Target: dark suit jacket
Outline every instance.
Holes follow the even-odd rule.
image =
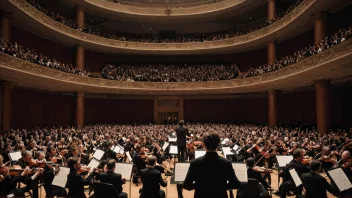
[[[284,173],[283,178],[283,182],[290,180],[291,180],[291,175],[290,177],[289,170],[292,168],[294,168],[299,176],[300,176],[304,173],[306,173],[310,172],[310,168],[309,170],[308,166],[302,164],[293,159],[288,165],[287,163]]]
[[[187,128],[181,127],[180,127],[176,129],[177,142],[177,146],[184,146],[185,148],[186,144],[186,136],[190,136],[190,135]]]
[[[248,168],[247,171],[248,178],[255,179],[259,182],[266,188],[270,188],[269,184],[263,179],[260,173],[256,171],[251,168]]]
[[[122,182],[122,178],[121,174],[118,174],[112,171],[109,171],[108,169],[108,171],[104,173],[99,173],[101,174],[97,175],[96,179],[103,183],[105,183],[112,184],[116,189],[118,194],[120,194],[122,191],[122,186],[124,182]]]
[[[145,160],[141,158],[140,154],[136,152],[134,152],[132,162],[133,160],[134,165],[135,164],[138,171],[139,173],[142,169],[146,168],[146,164]]]
[[[160,185],[166,188],[167,184],[162,178],[161,173],[153,168],[149,167],[146,168],[141,170],[140,174],[143,185],[143,188],[140,198],[160,198]]]
[[[228,198],[226,189],[235,189],[240,187],[241,185],[240,181],[236,177],[234,170],[230,161],[223,158],[218,155],[217,152],[207,152],[205,155],[196,159],[192,160],[186,177],[184,183],[183,188],[189,190],[195,189],[195,193],[194,198]]]
[[[310,173],[306,173],[302,174],[301,178],[303,185],[304,186],[306,190],[306,193],[305,197],[308,198],[315,198],[319,197],[320,198],[327,198],[327,195],[326,190],[335,195],[338,193],[338,190],[334,188],[327,182],[325,178],[320,175],[313,172],[308,172]]]
[[[67,198],[68,197],[73,198],[86,198],[85,194],[84,193],[84,186],[90,184],[92,177],[92,175],[90,174],[87,179],[83,179],[83,177],[76,172],[78,171],[74,169],[70,169],[70,172],[67,177],[67,181],[66,188],[68,188],[69,189]]]

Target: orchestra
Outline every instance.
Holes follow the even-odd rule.
[[[265,197],[274,190],[271,185],[272,174],[278,174],[283,180],[276,193],[280,198],[292,194],[300,195],[309,191],[304,192],[303,186],[295,187],[288,171],[293,168],[299,176],[316,177],[311,172],[325,173],[331,169],[340,168],[352,182],[352,166],[350,132],[344,131],[334,132],[321,137],[310,129],[274,129],[267,127],[206,124],[192,124],[186,125],[183,121],[178,125],[115,125],[95,126],[89,130],[85,128],[53,128],[46,131],[36,128],[31,131],[22,132],[18,130],[2,134],[2,156],[0,156],[0,194],[4,196],[11,194],[19,196],[31,191],[32,197],[39,197],[38,188],[42,183],[47,197],[86,197],[84,186],[92,187],[93,180],[113,184],[119,197],[128,198],[122,187],[127,180],[115,172],[115,163],[133,163],[133,169],[131,182],[135,185],[142,185],[141,195],[150,193],[145,185],[146,172],[165,174],[171,173],[172,162],[190,162],[194,160],[194,152],[206,149],[203,140],[207,131],[216,131],[220,134],[221,140],[217,149],[220,152],[223,146],[233,148],[234,155],[225,157],[233,162],[246,163],[248,178],[253,178],[259,181],[262,190],[261,197]],[[52,184],[55,177],[60,171],[60,167],[68,167],[70,171],[67,178],[66,189]],[[169,154],[170,146],[162,147],[166,143],[174,144],[168,141],[169,137],[177,137],[178,141],[173,145],[186,148],[184,154],[174,155]],[[281,172],[277,167],[277,155],[290,155],[294,158]],[[104,152],[98,168],[88,167],[94,153],[98,149]],[[21,156],[18,160],[14,161],[9,158],[9,153],[20,152]],[[311,165],[318,160],[321,164],[321,171],[312,170]],[[184,188],[182,184],[177,184],[178,197],[183,197],[182,189]],[[21,183],[21,188],[16,189],[17,183]],[[126,152],[130,154],[132,160],[127,157]],[[158,185],[165,185],[160,181]],[[351,192],[344,192],[349,196]],[[337,187],[332,183],[332,188]],[[233,196],[232,190],[229,196]]]

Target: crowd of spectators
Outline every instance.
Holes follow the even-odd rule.
[[[94,35],[111,39],[123,41],[137,42],[160,43],[174,43],[197,42],[202,42],[219,40],[226,39],[238,36],[256,31],[269,25],[277,21],[290,12],[300,4],[304,0],[298,0],[292,5],[288,7],[286,11],[279,13],[271,20],[266,20],[263,24],[259,26],[233,32],[226,31],[210,33],[205,33],[182,35],[176,36],[176,38],[166,38],[161,39],[151,34],[133,34],[117,32],[111,32],[105,31],[103,32],[98,29],[89,28],[88,23],[85,28],[78,25],[75,20],[69,19],[58,14],[48,9],[41,6],[38,0],[26,0],[37,9],[53,19],[65,25],[83,32]]]
[[[8,41],[1,38],[0,39],[0,51],[2,52],[21,59],[34,63],[50,68],[59,70],[65,72],[74,74],[82,76],[90,76],[89,72],[80,69],[75,67],[71,64],[60,63],[54,59],[48,57],[36,52],[33,50],[24,47],[15,42],[12,43]]]
[[[303,48],[299,50],[288,56],[283,57],[279,60],[276,60],[274,64],[267,64],[260,66],[257,68],[250,68],[246,76],[244,77],[248,77],[260,75],[269,72],[274,71],[279,69],[296,63],[308,57],[312,56],[321,52],[350,38],[351,38],[352,30],[352,26],[351,26],[347,29],[348,28],[343,28],[330,37],[327,37],[319,43],[315,45],[311,45],[308,47]]]
[[[108,64],[103,68],[102,73],[103,77],[114,80],[125,81],[139,81],[162,82],[185,82],[204,81],[208,81],[229,80],[237,77],[238,73],[238,69],[236,66],[227,64],[195,64],[191,65],[183,64],[174,65],[158,64],[136,65],[126,65],[128,64],[114,65]]]

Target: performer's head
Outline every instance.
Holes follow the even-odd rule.
[[[246,160],[246,165],[250,168],[252,168],[253,167],[255,163],[254,158],[250,157]]]
[[[206,134],[205,134],[203,138],[203,141],[206,148],[206,151],[216,151],[216,150],[220,143],[220,136],[215,132],[210,132]]]
[[[318,173],[322,170],[321,169],[322,163],[318,160],[313,160],[310,165],[311,172],[312,171]]]
[[[22,152],[22,157],[25,162],[30,162],[32,159],[32,153],[29,151],[26,150]]]
[[[156,158],[155,156],[149,156],[147,159],[148,166],[150,166],[154,167],[156,164],[157,159]]]
[[[185,122],[184,120],[180,120],[179,123],[180,126],[183,126]]]
[[[110,171],[114,171],[115,170],[115,166],[116,162],[114,159],[110,159],[109,161],[108,159],[107,165],[107,169]]]
[[[302,157],[303,151],[301,149],[298,149],[294,150],[292,154],[294,159],[298,161],[302,159],[303,155]]]
[[[73,169],[73,168],[77,170],[79,170],[81,167],[81,165],[78,157],[71,157],[67,160],[67,164],[69,168]]]

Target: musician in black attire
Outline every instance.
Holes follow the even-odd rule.
[[[120,198],[126,198],[128,197],[126,193],[121,191],[123,191],[122,185],[125,184],[126,180],[127,179],[122,178],[122,175],[114,172],[115,168],[116,161],[113,159],[111,159],[107,162],[106,167],[106,171],[97,175],[96,178],[98,180],[103,183],[106,183],[111,184],[115,187],[116,191],[116,193],[119,197]]]
[[[315,197],[323,198],[327,198],[327,194],[326,191],[328,191],[332,194],[336,196],[338,196],[337,195],[339,191],[335,188],[330,185],[325,178],[320,175],[319,174],[321,170],[322,164],[321,162],[317,160],[313,160],[310,165],[311,172],[302,174],[301,178],[304,188],[306,189],[305,198],[317,198]]]
[[[296,149],[292,154],[294,159],[288,164],[286,166],[283,176],[283,183],[279,186],[279,191],[275,192],[276,195],[280,196],[280,198],[286,198],[286,194],[291,190],[295,190],[295,185],[290,175],[289,170],[293,168],[294,168],[298,175],[299,176],[310,171],[308,167],[307,166],[300,163],[300,162],[303,158],[303,150],[299,149]],[[302,186],[296,188],[296,195],[302,195],[302,190],[303,190]]]
[[[247,168],[248,166],[247,172],[248,178],[255,179],[261,184],[260,187],[260,197],[270,197],[268,191],[265,189],[271,189],[271,187],[263,178],[260,173],[254,170],[253,168],[255,164],[255,162],[253,158],[249,158],[246,160]]]
[[[188,129],[183,127],[184,126],[184,122],[182,119],[179,123],[179,127],[176,130],[177,141],[178,151],[178,158],[179,162],[183,162],[185,160],[186,142],[186,136],[190,136],[190,132],[189,134]]]
[[[38,198],[38,177],[42,172],[42,170],[39,171],[33,175],[33,173],[29,175],[32,175],[30,176],[21,178],[21,182],[25,184],[26,185],[26,189],[27,191],[32,190],[33,194],[32,195],[33,198]],[[17,161],[17,165],[19,165],[22,169],[26,169],[31,163],[33,159],[32,154],[32,152],[28,151],[24,151],[20,154],[22,154],[22,158],[21,158]]]
[[[164,187],[168,186],[167,185],[166,181],[163,179],[160,172],[154,168],[156,164],[156,157],[154,156],[149,156],[148,159],[148,164],[147,168],[141,170],[140,174],[143,185],[143,187],[141,193],[140,198],[165,198],[165,193],[164,191],[160,189],[160,185]]]
[[[207,153],[203,156],[198,158],[191,161],[189,169],[183,185],[184,189],[189,190],[195,190],[194,198],[228,198],[226,190],[239,188],[241,185],[240,181],[238,180],[236,176],[231,162],[219,156],[216,150],[220,143],[220,138],[218,134],[214,133],[210,133],[203,136],[203,140]]]
[[[53,187],[52,182],[55,176],[56,171],[59,171],[58,166],[54,167],[50,164],[46,164],[48,165],[44,168],[44,174],[43,172],[44,178],[44,188],[46,193],[46,197],[66,197],[67,195],[66,189],[58,186],[54,186]]]
[[[28,171],[29,170],[24,170],[20,176],[17,176],[13,177],[4,175],[0,175],[0,197],[5,197],[11,193],[19,197],[24,197],[25,195],[24,191],[21,189],[17,189],[15,184],[21,180],[21,178],[25,177]],[[0,170],[1,174],[6,174],[7,171],[8,173],[8,169],[3,163],[3,158],[0,154]]]
[[[77,198],[86,198],[85,194],[84,193],[84,186],[90,184],[92,179],[92,174],[91,174],[94,169],[91,169],[87,179],[84,179],[81,175],[76,172],[80,170],[81,166],[79,158],[75,157],[70,157],[67,162],[68,167],[70,168],[70,172],[67,177],[66,189],[67,188],[69,189],[67,198],[68,197]]]
[[[140,154],[144,152],[143,148],[144,149],[141,145],[137,145],[136,148],[136,149],[133,154],[133,160],[132,160],[135,166],[134,167],[133,183],[137,185],[138,183],[138,178],[141,170],[145,168],[146,168],[146,164],[144,158],[143,160]]]

